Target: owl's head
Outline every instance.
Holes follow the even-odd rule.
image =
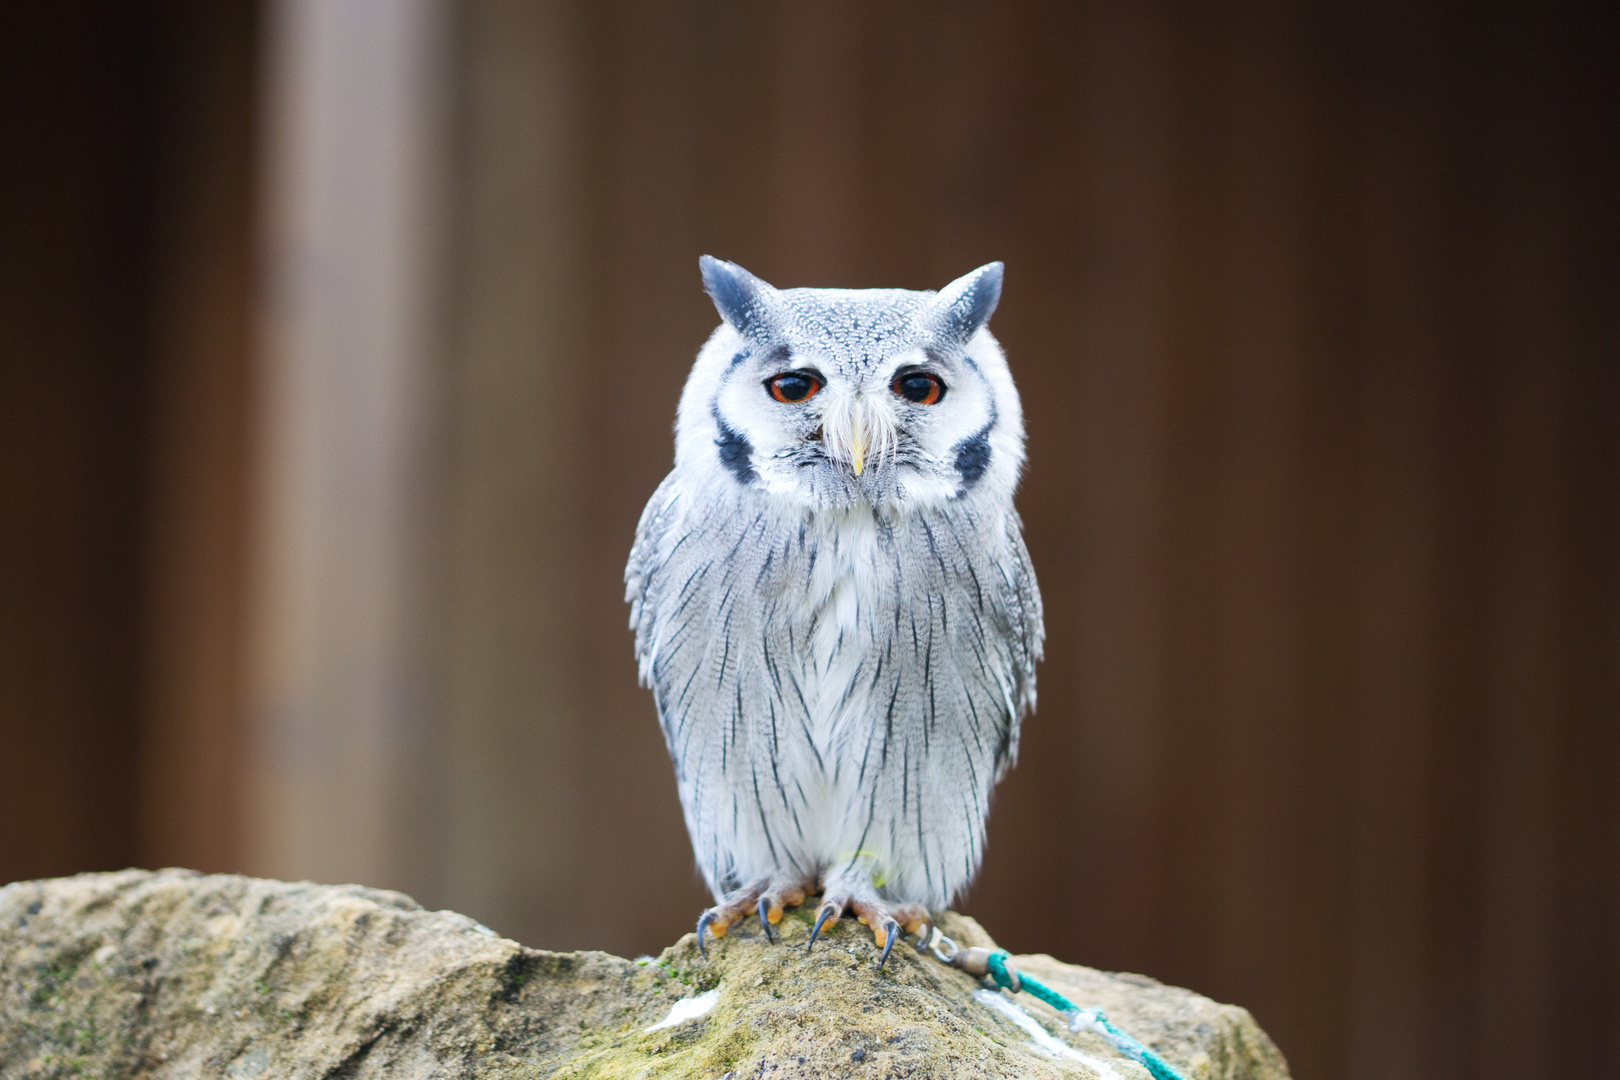
[[[677,426],[677,469],[713,482],[752,486],[778,499],[813,510],[848,508],[864,502],[882,510],[901,510],[981,497],[1010,499],[1024,455],[1021,407],[1003,353],[985,325],[998,302],[1004,267],[991,262],[935,292],[900,290],[777,289],[734,264],[704,256],[700,261],[704,283],[723,320],[699,354],[682,397]]]

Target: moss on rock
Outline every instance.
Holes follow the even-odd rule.
[[[399,893],[170,871],[132,871],[14,884],[0,890],[0,1077],[225,1077],[230,1079],[391,1077],[526,1078],[789,1078],[1091,1077],[1103,1073],[1139,1080],[1147,1073],[1092,1035],[1069,1035],[1051,1010],[1023,994],[1016,1003],[1089,1062],[1041,1049],[1009,1019],[974,999],[972,978],[902,947],[879,973],[869,933],[851,920],[837,924],[807,953],[809,914],[789,912],[769,945],[752,920],[711,945],[705,961],[689,934],[654,959],[632,961],[597,952],[555,953],[522,947],[455,913],[426,911]],[[1120,1024],[1198,1080],[1271,1080],[1288,1076],[1280,1054],[1245,1011],[1137,976],[1112,975],[1035,956],[1014,961],[1081,1004],[1102,1006]],[[660,1028],[675,1003],[713,990],[717,1002],[702,1016]],[[961,944],[994,944],[972,920],[946,912],[941,927]]]

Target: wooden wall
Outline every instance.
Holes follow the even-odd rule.
[[[290,469],[348,468],[364,396],[322,398],[312,451],[271,389],[295,361],[329,377],[353,356],[250,331],[251,221],[286,221],[288,134],[273,88],[289,76],[285,13],[329,9],[306,0],[222,24],[188,7],[119,9],[148,35],[110,35],[92,20],[2,36],[53,96],[7,93],[0,307],[0,738],[0,878],[168,861],[404,887],[540,947],[653,951],[686,929],[703,904],[647,694],[635,686],[620,574],[637,513],[670,463],[672,410],[692,355],[715,321],[695,274],[701,251],[736,260],[776,283],[934,287],[991,258],[1008,262],[996,324],[1027,402],[1031,465],[1019,499],[1048,609],[1049,647],[1019,766],[998,791],[985,870],[964,903],[1008,947],[1157,976],[1251,1008],[1303,1077],[1620,1076],[1620,204],[1613,13],[1560,5],[1334,4],[653,4],[469,0],[442,9],[433,49],[345,22],[348,34],[442,94],[402,98],[426,201],[407,214],[344,222],[340,281],[369,282],[368,244],[433,238],[407,343],[377,362],[413,365],[410,457],[372,462],[399,495],[407,560],[357,561],[351,539],[382,520],[337,498],[277,504],[263,493]],[[264,658],[290,626],[276,580],[335,582],[334,616],[298,624],[305,660],[267,681]],[[352,548],[277,579],[278,505],[309,513]],[[365,587],[414,621],[377,630],[352,671],[316,643],[352,642],[341,589]],[[401,672],[411,714],[333,706],[352,672]],[[215,71],[225,113],[186,112],[174,71]],[[363,197],[378,160],[338,141],[322,159]],[[402,766],[368,774],[369,817],[341,810],[376,741]],[[259,281],[279,282],[288,253],[270,231]],[[303,783],[302,817],[262,794]],[[296,290],[252,309],[298,318]],[[335,756],[299,755],[291,724]]]

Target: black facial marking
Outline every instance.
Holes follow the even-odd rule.
[[[737,478],[738,482],[746,485],[752,483],[758,477],[751,463],[752,448],[747,438],[729,427],[716,412],[715,417],[719,435],[715,441],[721,462]]]
[[[947,366],[946,354],[933,347],[929,347],[924,350],[926,358],[937,367],[943,367]],[[956,350],[951,354],[976,373],[979,369],[975,361],[964,350]]]
[[[993,421],[980,431],[960,442],[955,447],[955,465],[964,482],[964,490],[976,484],[981,478],[988,466],[991,454],[988,437]]]
[[[765,359],[767,366],[787,367],[791,360],[791,349],[786,345],[778,345],[766,352]],[[750,349],[743,349],[735,354],[731,359],[728,365],[728,370],[735,369],[754,355]]]

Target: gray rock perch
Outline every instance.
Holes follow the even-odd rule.
[[[13,884],[0,890],[0,1077],[192,1078],[531,1077],[851,1078],[1092,1077],[1145,1080],[1147,1072],[1093,1035],[1070,1035],[1052,1011],[1026,994],[1011,998],[1028,1016],[1009,1015],[975,996],[972,978],[907,949],[897,949],[885,973],[876,970],[870,933],[846,919],[807,954],[808,914],[790,912],[777,930],[782,943],[769,946],[750,922],[713,944],[705,963],[689,934],[654,959],[628,960],[598,952],[556,953],[524,948],[455,913],[427,911],[399,893],[168,871],[128,871]],[[1014,962],[1078,1003],[1103,1007],[1115,1022],[1198,1080],[1271,1080],[1288,1077],[1284,1059],[1246,1011],[1135,975],[1115,975],[1029,955]],[[973,920],[947,914],[940,925],[961,944],[992,944]]]

